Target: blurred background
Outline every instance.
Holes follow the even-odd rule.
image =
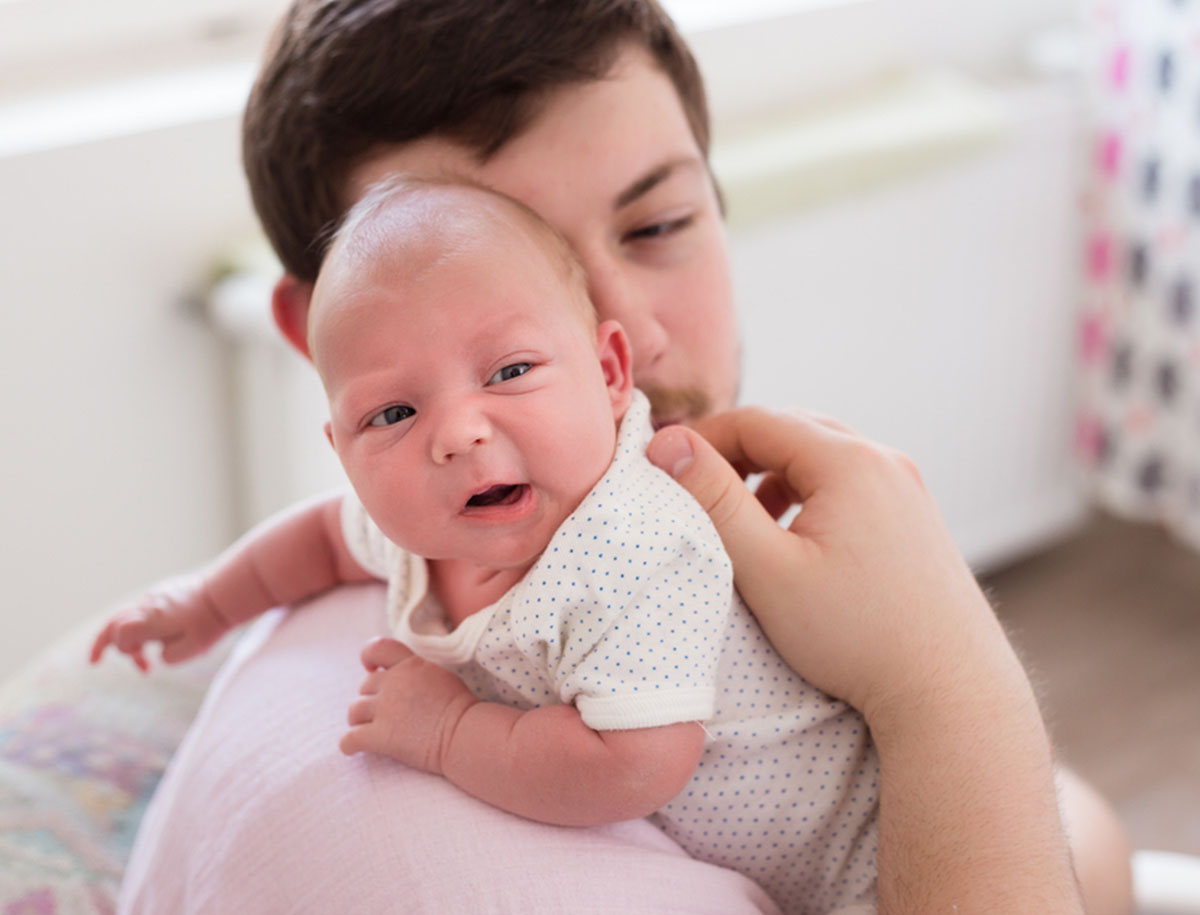
[[[715,122],[714,169],[725,191],[745,350],[743,401],[817,408],[911,454],[1032,669],[1063,757],[1113,800],[1140,847],[1200,853],[1200,342],[1195,313],[1200,257],[1200,4],[1183,0],[676,0],[670,3],[707,75]],[[0,368],[3,403],[3,575],[10,590],[0,631],[0,678],[131,591],[207,560],[259,518],[304,495],[339,484],[340,473],[322,436],[323,406],[315,376],[275,338],[266,299],[277,268],[258,238],[239,165],[238,116],[280,0],[110,0],[0,0],[0,295],[7,346]]]

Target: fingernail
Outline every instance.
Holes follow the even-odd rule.
[[[662,432],[653,439],[647,451],[647,456],[653,464],[676,478],[688,469],[695,458],[690,441],[682,430],[669,429]]]

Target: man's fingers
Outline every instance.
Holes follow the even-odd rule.
[[[755,491],[755,497],[771,517],[777,520],[783,516],[785,512],[797,502],[797,496],[778,474],[772,472],[764,475]]]
[[[803,421],[810,421],[823,426],[834,431],[850,435],[857,435],[854,429],[845,423],[831,416],[813,410],[794,408],[785,408],[781,413]]]
[[[841,471],[847,448],[858,439],[844,431],[846,427],[829,420],[820,421],[803,415],[770,411],[762,408],[746,407],[711,416],[697,423],[695,430],[706,439],[721,456],[741,472],[764,472],[777,474],[802,502],[824,485],[830,476]]]
[[[738,474],[694,433],[682,426],[672,426],[659,431],[648,446],[646,454],[650,461],[670,475],[687,488],[713,520],[719,530],[737,516],[750,494]]]
[[[678,425],[659,430],[646,451],[651,462],[669,473],[694,496],[711,518],[732,560],[736,576],[740,570],[752,568],[781,549],[781,539],[791,537],[781,530],[726,460],[696,432]]]
[[[361,654],[361,660],[364,667],[368,672],[389,668],[413,655],[412,652],[400,642],[390,638],[380,637],[371,640],[363,648]]]

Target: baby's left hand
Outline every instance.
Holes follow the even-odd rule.
[[[478,701],[454,674],[415,655],[399,641],[379,637],[366,644],[362,652],[362,662],[368,673],[360,687],[361,697],[351,704],[348,714],[350,729],[340,741],[340,749],[347,755],[365,751],[385,755],[412,767],[440,775],[445,746],[462,714]]]

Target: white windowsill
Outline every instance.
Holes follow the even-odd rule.
[[[243,108],[258,64],[248,60],[131,78],[0,106],[0,159],[144,132],[235,115]]]
[[[665,0],[664,5],[684,34],[699,34],[756,22],[768,21],[838,7],[859,5],[878,2],[878,0],[741,0],[737,2],[729,0]]]
[[[257,54],[207,63],[196,59],[195,41],[188,45],[193,60],[188,66],[165,69],[158,62],[165,53],[162,45],[154,47],[152,60],[148,55],[147,72],[133,72],[86,85],[37,91],[37,79],[32,80],[33,88],[22,94],[5,93],[0,99],[0,159],[212,119],[237,116],[243,108],[258,65]],[[677,0],[667,5],[684,33],[710,40],[724,30],[794,18],[835,8],[873,4],[880,0],[740,0]]]

